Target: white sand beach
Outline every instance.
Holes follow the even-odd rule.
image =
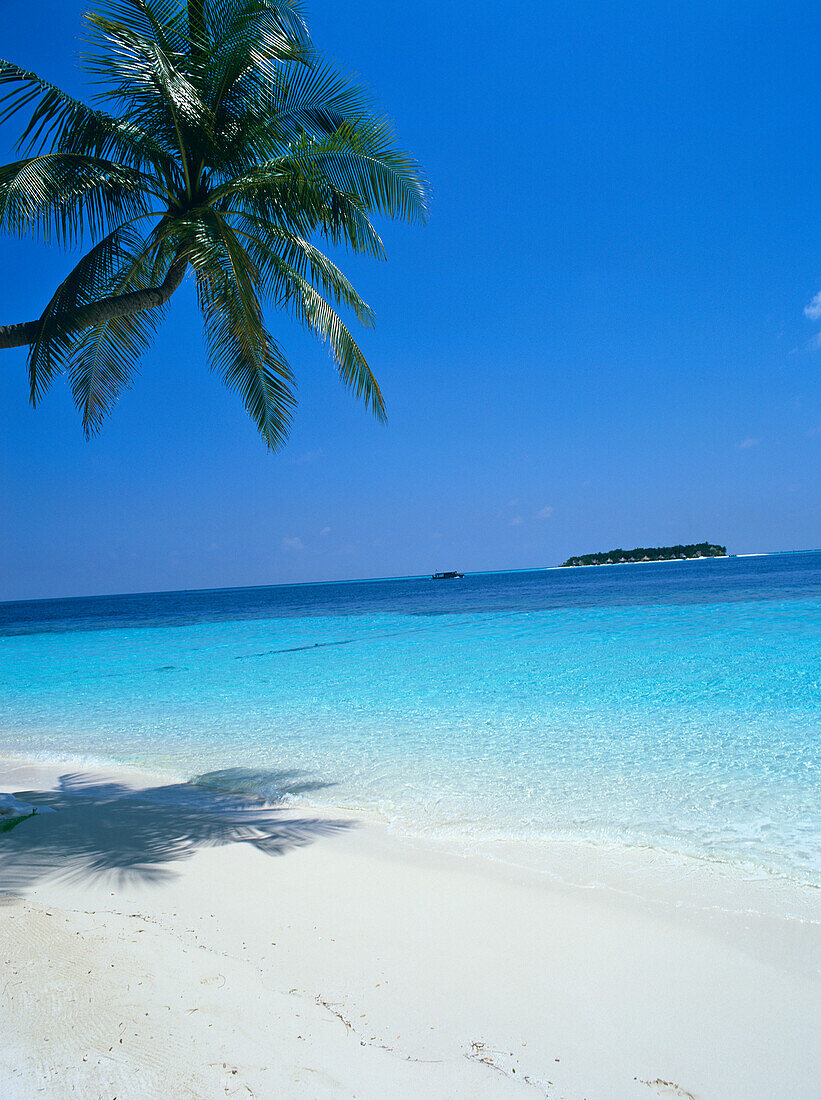
[[[569,1100],[650,1100],[657,1097],[703,1100],[808,1100],[818,1095],[819,937],[810,913],[766,913],[755,905],[732,912],[600,887],[569,885],[555,877],[389,835],[379,824],[313,814],[302,807],[253,809],[221,795],[157,783],[147,776],[84,774],[60,782],[67,769],[11,762],[0,771],[0,790],[54,805],[56,813],[33,816],[0,838],[0,948],[3,970],[3,1026],[0,1030],[0,1090],[5,1098],[53,1097],[464,1098],[533,1096]]]

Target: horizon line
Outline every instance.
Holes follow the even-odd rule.
[[[0,607],[8,605],[77,600],[119,598],[139,596],[181,595],[214,592],[248,591],[273,588],[312,587],[340,584],[361,584],[405,580],[419,580],[431,578],[431,573],[425,573],[344,579],[282,582],[270,584],[231,585],[227,586],[208,586],[200,588],[166,589],[148,589],[125,592],[88,593],[70,596],[51,596],[0,600]],[[821,547],[744,553],[690,559],[674,559],[643,562],[619,562],[612,565],[640,565],[669,564],[676,561],[719,561],[734,558],[762,557],[821,552]],[[575,568],[559,564],[552,566],[542,566],[504,569],[476,570],[467,572],[463,576],[479,576],[509,573],[531,573],[564,570]],[[592,565],[578,568],[589,569],[598,567]]]

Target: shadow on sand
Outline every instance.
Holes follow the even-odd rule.
[[[119,883],[136,881],[160,884],[178,874],[168,864],[190,858],[200,848],[246,843],[269,855],[281,855],[316,839],[351,827],[353,822],[308,816],[278,803],[285,796],[315,791],[333,785],[301,777],[297,772],[263,772],[238,768],[209,773],[188,782],[140,788],[103,780],[97,775],[85,773],[65,774],[52,791],[19,791],[16,796],[36,806],[51,807],[56,813],[34,814],[13,831],[0,836],[0,891],[19,892],[46,878],[75,882],[106,878]]]

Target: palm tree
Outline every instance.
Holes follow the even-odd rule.
[[[327,344],[343,381],[383,420],[384,403],[377,381],[336,308],[348,307],[365,326],[373,322],[372,312],[337,266],[311,240],[317,238],[383,259],[383,245],[371,221],[374,213],[412,221],[425,219],[429,191],[417,163],[395,148],[388,123],[374,115],[363,95],[314,52],[297,0],[108,0],[100,11],[87,14],[91,49],[83,64],[100,88],[89,106],[12,63],[0,62],[0,123],[25,110],[29,115],[17,148],[21,159],[0,168],[0,228],[75,249],[87,239],[94,243],[67,276],[37,320],[0,327],[0,347],[29,346],[30,396],[36,405],[57,375],[66,372],[88,437],[110,413],[190,266],[193,271],[211,366],[241,397],[270,450],[283,445],[295,404],[293,371],[264,323],[263,300],[285,309]]]

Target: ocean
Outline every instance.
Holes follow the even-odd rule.
[[[729,863],[806,884],[821,885],[821,552],[637,565],[480,574],[443,582],[424,578],[113,596],[0,604],[0,752],[48,761],[134,767],[273,798],[333,805],[386,820],[396,830],[460,843],[584,841]]]

